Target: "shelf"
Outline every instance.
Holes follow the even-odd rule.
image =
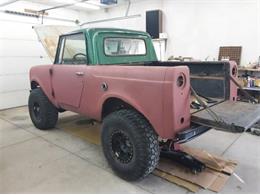
[[[260,68],[256,69],[250,68],[238,68],[238,71],[247,71],[256,72],[260,72]]]
[[[257,91],[259,91],[260,93],[260,87],[243,87],[244,90]]]

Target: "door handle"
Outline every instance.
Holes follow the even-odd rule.
[[[84,74],[84,72],[76,72],[75,74],[78,76],[83,76]]]

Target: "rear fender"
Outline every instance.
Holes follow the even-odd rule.
[[[178,68],[168,68],[167,72],[165,76],[165,83],[163,93],[163,98],[164,102],[163,106],[164,108],[163,115],[164,113],[164,130],[163,134],[165,138],[174,138],[178,132],[182,131],[190,127],[190,74],[188,66],[178,66]],[[182,83],[178,83],[181,82],[177,79],[182,79]]]
[[[174,138],[176,134],[180,131],[184,130],[190,126],[190,86],[189,71],[188,67],[182,66],[177,67],[173,67],[167,68],[165,73],[164,78],[159,87],[155,90],[150,89],[146,91],[147,93],[140,94],[132,93],[133,92],[129,87],[128,92],[130,93],[125,93],[120,90],[116,91],[111,89],[111,93],[107,91],[100,99],[98,106],[98,118],[102,121],[102,112],[104,104],[109,98],[116,98],[124,102],[129,105],[136,110],[146,118],[152,126],[157,134],[162,138]],[[177,80],[179,76],[184,76],[184,82],[183,86],[177,86]]]
[[[149,120],[149,116],[146,113],[144,109],[135,99],[128,96],[128,97],[123,96],[119,94],[114,94],[110,93],[112,94],[107,94],[101,98],[98,105],[99,105],[99,108],[98,108],[100,115],[99,117],[102,121],[103,120],[102,115],[103,108],[105,103],[108,99],[116,99],[120,100],[125,103],[129,105],[132,108],[144,116],[149,123],[154,127],[155,124],[151,123],[153,122]],[[154,129],[159,136],[160,132],[157,132],[155,127]]]

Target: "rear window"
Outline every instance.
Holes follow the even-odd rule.
[[[110,56],[129,56],[146,55],[146,45],[144,40],[143,39],[131,38],[105,38],[104,43],[104,49],[105,55]]]

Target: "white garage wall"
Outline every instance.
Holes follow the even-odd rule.
[[[106,22],[102,22],[84,25],[83,27],[87,28],[88,27],[107,27],[120,28],[131,29],[135,30],[146,31],[146,10],[162,9],[163,1],[159,0],[136,0],[131,4],[130,9],[128,15],[141,15],[141,17],[129,18],[125,20],[118,20]],[[82,22],[83,21],[96,21],[105,19],[109,19],[119,17],[125,16],[128,5],[126,4],[121,6],[109,9],[108,11],[95,12],[85,15],[86,17],[87,18],[81,17]],[[154,44],[155,48],[158,58],[165,59],[163,49],[164,44],[165,43],[156,41]],[[162,55],[159,54],[161,53]]]
[[[129,15],[140,14],[143,16],[139,18],[118,21],[106,22],[88,25],[85,27],[96,27],[104,26],[126,28],[141,30],[145,30],[145,10],[161,9],[163,12],[163,31],[168,34],[167,48],[166,53],[167,57],[172,55],[177,56],[191,56],[197,59],[204,59],[209,56],[209,60],[217,59],[219,46],[243,46],[242,57],[242,65],[247,65],[248,63],[257,61],[260,54],[260,0],[143,0],[143,1],[133,1]],[[117,17],[125,15],[126,6],[120,6],[112,9],[107,12],[94,12],[87,17],[87,21]]]
[[[259,36],[257,24],[259,27],[258,18],[259,8],[257,8],[258,0],[195,0],[164,0],[163,6],[164,16],[164,29],[169,35],[167,54],[168,56],[173,54],[176,56],[192,56],[199,59],[204,59],[208,56],[212,59],[217,59],[219,46],[242,46],[242,59],[241,64],[245,65],[253,61],[257,61],[258,57],[260,54],[257,40]]]
[[[104,22],[92,24],[85,25],[84,27],[104,27],[125,28],[144,31],[145,31],[145,16],[146,10],[161,9],[163,0],[137,0],[132,3],[129,11],[129,15],[141,14],[141,17],[135,18],[131,18],[126,20],[114,21]],[[112,18],[125,16],[127,8],[127,4],[116,7],[112,8],[111,8],[107,11],[103,10],[98,12],[92,12],[81,17],[81,20],[86,22]]]
[[[0,12],[0,24],[1,28],[0,33],[0,110],[2,109],[19,106],[27,104],[30,86],[29,77],[29,70],[32,66],[51,63],[43,47],[39,41],[34,30],[33,31],[32,26],[42,24],[40,19],[11,15]],[[49,12],[49,17],[54,17],[74,19],[78,19],[79,13],[75,11],[62,9],[54,12]],[[17,10],[21,10],[25,7],[39,9],[39,5],[21,1],[17,3],[2,8],[2,9]],[[43,24],[70,25],[74,25],[73,23],[60,21],[61,20],[51,20],[45,19]]]

